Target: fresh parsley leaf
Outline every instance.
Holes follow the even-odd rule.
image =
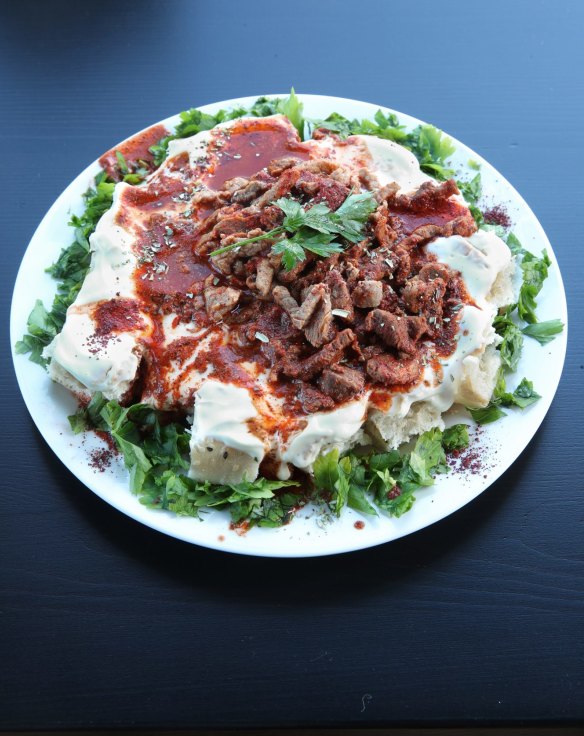
[[[541,290],[544,281],[548,275],[548,268],[552,264],[546,251],[544,250],[541,259],[524,250],[521,268],[523,272],[523,281],[520,290],[517,309],[519,315],[525,322],[532,323],[537,323],[537,318],[535,312],[537,305],[536,298]]]
[[[339,450],[336,448],[327,453],[317,457],[313,465],[314,482],[317,489],[332,493],[335,491],[335,485],[339,477]]]
[[[304,135],[303,103],[300,102],[295,93],[294,88],[292,88],[289,97],[284,100],[279,100],[277,104],[277,111],[286,116],[298,131],[301,139],[303,139]]]
[[[442,432],[438,429],[432,429],[422,434],[418,439],[409,457],[409,467],[413,473],[415,479],[421,486],[428,486],[433,484],[433,474],[448,471],[444,450],[442,443]]]
[[[509,233],[506,242],[513,255],[522,255],[525,251],[522,246],[518,238],[513,233]]]
[[[446,452],[450,452],[468,447],[469,442],[468,427],[466,424],[461,423],[452,426],[444,430],[442,437],[442,446]]]
[[[482,187],[481,174],[477,173],[470,181],[457,181],[457,185],[466,202],[473,205],[476,205],[482,194]]]
[[[474,420],[479,424],[485,424],[494,422],[506,415],[506,413],[501,410],[497,404],[491,403],[486,407],[474,409],[468,407],[468,410]]]
[[[511,393],[506,390],[506,382],[503,372],[500,370],[498,377],[493,397],[492,403],[505,407],[516,406],[523,409],[537,401],[541,396],[534,391],[532,382],[524,378],[522,380],[515,390]]]
[[[441,180],[449,179],[455,174],[454,170],[446,166],[446,161],[456,150],[450,138],[438,129],[431,125],[420,125],[408,136],[407,145],[418,159],[422,170],[434,177]]]
[[[502,363],[510,370],[515,372],[521,355],[523,344],[523,336],[521,332],[514,323],[510,323],[506,327],[503,333],[503,340],[499,347]]]
[[[542,397],[533,390],[533,383],[525,378],[524,378],[513,392],[514,404],[522,409],[536,402],[536,401]]]
[[[563,323],[558,319],[551,320],[527,325],[521,330],[523,334],[527,335],[537,340],[541,345],[545,345],[555,339],[556,335],[562,332],[564,327]]]
[[[371,504],[366,495],[366,489],[362,486],[352,481],[349,488],[347,503],[348,507],[363,514],[377,516],[379,516],[374,506]]]
[[[481,167],[481,164],[475,160],[473,159],[468,159],[467,164],[471,169],[479,171]]]
[[[277,255],[282,254],[282,263],[286,271],[289,271],[306,258],[306,254],[302,244],[292,238],[288,239],[284,238],[276,243],[272,248],[272,253]]]
[[[302,249],[310,251],[321,257],[327,257],[335,253],[342,252],[343,248],[341,244],[336,242],[331,242],[334,236],[324,233],[311,233],[309,228],[301,228],[292,238],[281,242],[285,243],[288,248],[292,242],[295,246],[300,246]]]
[[[129,169],[126,161],[123,155],[120,151],[116,150],[115,153],[119,168],[122,174],[126,175],[129,174]]]

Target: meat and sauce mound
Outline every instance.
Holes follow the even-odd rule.
[[[439,185],[425,183],[412,195],[399,195],[395,185],[376,192],[378,207],[364,228],[363,239],[326,259],[310,253],[289,271],[282,265],[282,256],[271,253],[275,240],[259,240],[210,258],[209,253],[261,235],[281,225],[285,213],[272,203],[281,197],[293,198],[308,209],[323,201],[334,212],[352,192],[364,190],[366,184],[348,168],[327,160],[301,162],[288,157],[270,162],[267,169],[250,178],[231,178],[214,198],[215,207],[199,227],[191,244],[195,258],[208,264],[210,275],[192,286],[196,296],[184,304],[186,319],[192,320],[191,308],[200,310],[195,317],[199,324],[221,324],[229,328],[229,361],[235,365],[252,359],[268,373],[274,392],[285,399],[288,413],[306,414],[329,409],[361,395],[367,389],[403,390],[420,380],[424,363],[436,354],[445,357],[454,351],[460,303],[470,301],[459,274],[442,264],[422,247],[432,238],[457,234],[470,237],[477,227],[465,208],[450,198],[458,192],[453,180]],[[227,365],[220,367],[222,377],[237,381],[237,375]],[[219,357],[212,348],[206,354],[208,361],[216,366]],[[171,310],[177,310],[177,294],[172,294]]]
[[[118,183],[112,209],[102,218],[92,238],[93,266],[58,338],[52,346],[52,376],[80,393],[100,391],[123,402],[141,401],[192,416],[192,476],[222,482],[255,477],[259,472],[286,477],[294,466],[308,470],[320,451],[373,441],[390,447],[441,421],[441,413],[457,401],[479,405],[487,402],[496,368],[491,320],[505,289],[501,282],[510,262],[492,233],[480,233],[453,180],[437,183],[423,173],[413,155],[393,142],[355,135],[344,141],[322,129],[303,143],[285,117],[235,121],[171,144],[168,159],[139,186]],[[337,230],[332,248],[322,230],[291,227],[286,214],[291,206],[303,214],[315,208],[333,220],[355,196],[366,195],[371,205],[366,216]],[[104,165],[114,167],[115,157],[105,156]],[[285,255],[294,246],[293,260]]]

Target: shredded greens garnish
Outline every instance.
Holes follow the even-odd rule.
[[[521,258],[520,266],[523,277],[519,293],[518,302],[500,310],[492,323],[502,340],[498,347],[501,359],[501,365],[493,395],[488,406],[482,409],[469,409],[472,417],[480,424],[490,423],[506,415],[501,406],[524,409],[537,401],[541,397],[535,391],[531,382],[524,378],[512,393],[506,390],[506,374],[516,371],[521,356],[525,335],[534,338],[542,345],[549,343],[563,330],[563,323],[557,319],[537,323],[536,309],[537,305],[535,298],[541,290],[551,262],[545,249],[540,259],[524,248],[515,234],[510,233],[507,238],[507,244],[514,256]],[[523,321],[526,326],[521,327],[518,321]]]
[[[46,367],[47,361],[42,355],[43,350],[61,330],[65,321],[67,308],[74,302],[89,269],[90,259],[89,237],[94,230],[100,217],[111,207],[115,183],[108,179],[104,171],[95,178],[95,186],[87,190],[83,196],[85,207],[84,211],[80,216],[72,215],[69,225],[74,228],[75,240],[70,246],[62,250],[56,262],[45,270],[58,281],[57,292],[49,312],[38,299],[27,321],[28,332],[15,346],[16,352],[20,354],[30,353],[30,360]]]
[[[68,418],[72,429],[75,434],[92,428],[108,431],[114,440],[130,476],[130,489],[147,507],[172,511],[180,515],[199,517],[205,508],[228,509],[233,523],[273,527],[287,523],[298,509],[311,500],[320,500],[328,504],[332,512],[339,516],[346,505],[364,514],[379,515],[380,510],[397,518],[410,509],[415,499],[414,492],[432,485],[437,474],[448,472],[445,452],[468,446],[468,432],[465,425],[456,425],[447,430],[432,429],[419,436],[411,452],[401,453],[396,450],[378,454],[358,455],[351,452],[340,457],[338,448],[318,457],[314,464],[314,487],[301,487],[298,481],[269,480],[264,478],[232,484],[216,484],[206,481],[197,481],[185,475],[189,467],[189,433],[182,424],[165,421],[164,414],[143,403],[124,408],[117,401],[108,401],[98,392],[86,407]]]
[[[319,203],[306,210],[293,198],[280,198],[272,203],[286,213],[282,225],[258,236],[242,240],[214,251],[209,256],[217,256],[248,244],[267,239],[274,239],[285,233],[289,233],[292,237],[279,239],[272,247],[273,254],[281,254],[284,268],[289,271],[298,263],[306,259],[306,250],[325,258],[344,249],[342,245],[334,240],[338,235],[352,243],[358,242],[363,236],[363,228],[369,217],[377,208],[377,203],[370,191],[357,194],[350,194],[336,211],[331,211],[325,203]]]
[[[209,508],[228,509],[235,524],[275,527],[287,523],[308,500],[322,500],[337,517],[346,506],[366,515],[400,516],[411,508],[417,491],[433,484],[436,475],[448,472],[445,453],[463,450],[469,444],[468,427],[461,423],[443,431],[433,429],[420,435],[409,451],[360,454],[352,452],[342,455],[335,449],[315,459],[312,487],[294,480],[283,481],[260,478],[235,484],[217,484],[188,478],[190,433],[185,424],[169,421],[167,415],[141,403],[125,408],[97,393],[88,405],[69,418],[73,433],[94,429],[107,431],[116,443],[130,476],[130,488],[146,506],[198,518]],[[483,425],[506,415],[502,407],[526,408],[540,398],[526,377],[511,391],[507,389],[507,375],[517,369],[525,335],[545,346],[564,329],[561,320],[537,321],[537,300],[551,263],[546,251],[540,258],[525,250],[516,236],[501,226],[486,224],[478,203],[482,195],[480,164],[470,159],[467,166],[477,172],[469,181],[456,181],[480,229],[496,231],[519,260],[523,278],[517,303],[499,311],[493,325],[500,336],[501,365],[492,399],[486,408],[468,410],[475,421]],[[431,125],[419,125],[409,133],[394,114],[376,113],[373,120],[350,120],[335,112],[325,120],[305,120],[302,105],[292,89],[288,99],[259,97],[249,108],[240,107],[210,115],[193,108],[182,113],[175,131],[150,148],[156,167],[166,158],[170,140],[187,137],[242,116],[286,115],[303,138],[318,126],[344,137],[356,134],[372,135],[399,143],[416,155],[422,170],[440,181],[456,176],[448,160],[456,150],[449,137]],[[43,350],[62,329],[68,307],[76,298],[90,265],[89,239],[103,213],[111,207],[115,183],[102,171],[83,197],[85,208],[81,216],[73,215],[69,223],[75,230],[75,240],[47,270],[58,282],[57,293],[49,311],[38,299],[29,317],[27,334],[16,344],[17,353],[30,353],[30,359],[46,367]],[[353,243],[362,238],[364,226],[377,205],[370,192],[351,194],[335,213],[322,203],[306,210],[294,199],[282,198],[274,202],[285,214],[282,225],[267,233],[212,252],[214,256],[262,239],[276,239],[271,250],[281,254],[284,267],[290,270],[310,252],[323,258],[343,249],[340,239]],[[128,161],[119,150],[114,153],[122,180],[132,185],[139,184],[149,172],[146,161]],[[256,333],[258,341],[268,340],[262,333]]]

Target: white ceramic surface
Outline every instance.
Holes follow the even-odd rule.
[[[509,410],[507,417],[482,429],[477,443],[482,459],[480,472],[440,476],[433,487],[419,492],[412,510],[399,519],[364,517],[347,508],[340,519],[326,524],[314,510],[305,509],[288,525],[279,529],[254,528],[244,535],[230,531],[228,513],[215,511],[202,514],[202,520],[174,516],[170,513],[147,509],[128,490],[127,475],[120,460],[104,472],[98,472],[89,465],[89,452],[102,444],[93,434],[74,436],[66,417],[77,409],[76,402],[65,389],[51,382],[45,371],[21,355],[12,354],[19,385],[30,414],[44,438],[60,459],[79,480],[109,504],[131,517],[165,534],[207,547],[243,554],[280,557],[305,557],[340,553],[385,543],[421,529],[453,513],[487,489],[514,461],[530,441],[546,414],[556,391],[564,361],[567,336],[567,314],[564,288],[551,246],[540,224],[524,200],[506,180],[479,155],[454,139],[457,150],[451,160],[463,178],[470,178],[476,173],[466,167],[469,157],[480,163],[485,200],[503,204],[513,221],[513,230],[525,247],[538,255],[546,247],[554,264],[538,300],[538,315],[541,320],[560,318],[566,325],[565,331],[546,347],[527,337],[517,374],[507,382],[511,389],[526,375],[543,398],[523,412]],[[100,167],[95,161],[79,175],[58,198],[40,223],[24,255],[15,285],[11,317],[11,341],[13,346],[26,330],[27,317],[37,297],[50,306],[56,283],[43,271],[72,240],[72,230],[66,225],[71,213],[82,211],[82,194],[91,184]],[[307,118],[324,118],[334,110],[350,118],[372,118],[380,106],[341,98],[300,94]],[[210,104],[199,109],[213,114],[221,108],[251,105],[256,96]],[[396,113],[403,124],[412,129],[421,122],[401,113]],[[178,115],[162,122],[171,129],[179,120]],[[365,521],[365,528],[357,529],[354,525],[357,520]],[[461,414],[459,420],[471,422]]]

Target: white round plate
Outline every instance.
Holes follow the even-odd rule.
[[[413,509],[400,518],[364,517],[347,508],[340,519],[325,523],[317,513],[306,508],[287,526],[277,529],[253,528],[242,536],[230,530],[228,513],[215,511],[204,514],[201,520],[176,516],[170,513],[146,508],[129,492],[126,473],[120,460],[103,472],[96,471],[89,463],[91,450],[101,446],[101,441],[92,434],[74,436],[66,417],[77,410],[76,402],[66,390],[49,379],[45,371],[22,355],[12,354],[19,385],[29,411],[40,432],[58,457],[80,481],[115,508],[152,528],[182,540],[211,548],[249,555],[281,557],[304,557],[341,553],[385,543],[421,529],[453,513],[489,487],[514,461],[530,441],[546,414],[556,391],[563,365],[567,338],[567,312],[563,283],[549,242],[540,224],[524,200],[508,182],[478,154],[453,139],[458,150],[451,159],[453,166],[466,179],[475,174],[467,165],[469,157],[480,163],[485,201],[503,204],[513,222],[513,231],[527,249],[539,255],[545,247],[554,263],[538,299],[538,315],[541,320],[560,318],[566,325],[565,331],[545,347],[527,338],[516,377],[517,382],[526,375],[543,398],[523,412],[510,410],[507,417],[482,429],[476,444],[481,456],[480,469],[467,473],[457,472],[438,477],[434,486],[418,492]],[[26,332],[27,318],[37,297],[49,306],[55,291],[55,283],[43,270],[57,258],[61,249],[72,242],[72,230],[67,225],[70,215],[83,211],[82,195],[100,169],[95,161],[65,189],[42,220],[25,252],[15,285],[11,316],[11,346]],[[348,99],[300,94],[306,118],[323,119],[335,110],[348,118],[372,118],[380,106]],[[207,113],[215,113],[221,108],[252,105],[256,96],[210,104],[199,109]],[[404,114],[395,113],[409,130],[421,122]],[[162,122],[171,129],[180,121],[178,115]],[[364,527],[354,526],[357,520],[364,521]],[[515,385],[513,376],[509,381],[511,390]]]

